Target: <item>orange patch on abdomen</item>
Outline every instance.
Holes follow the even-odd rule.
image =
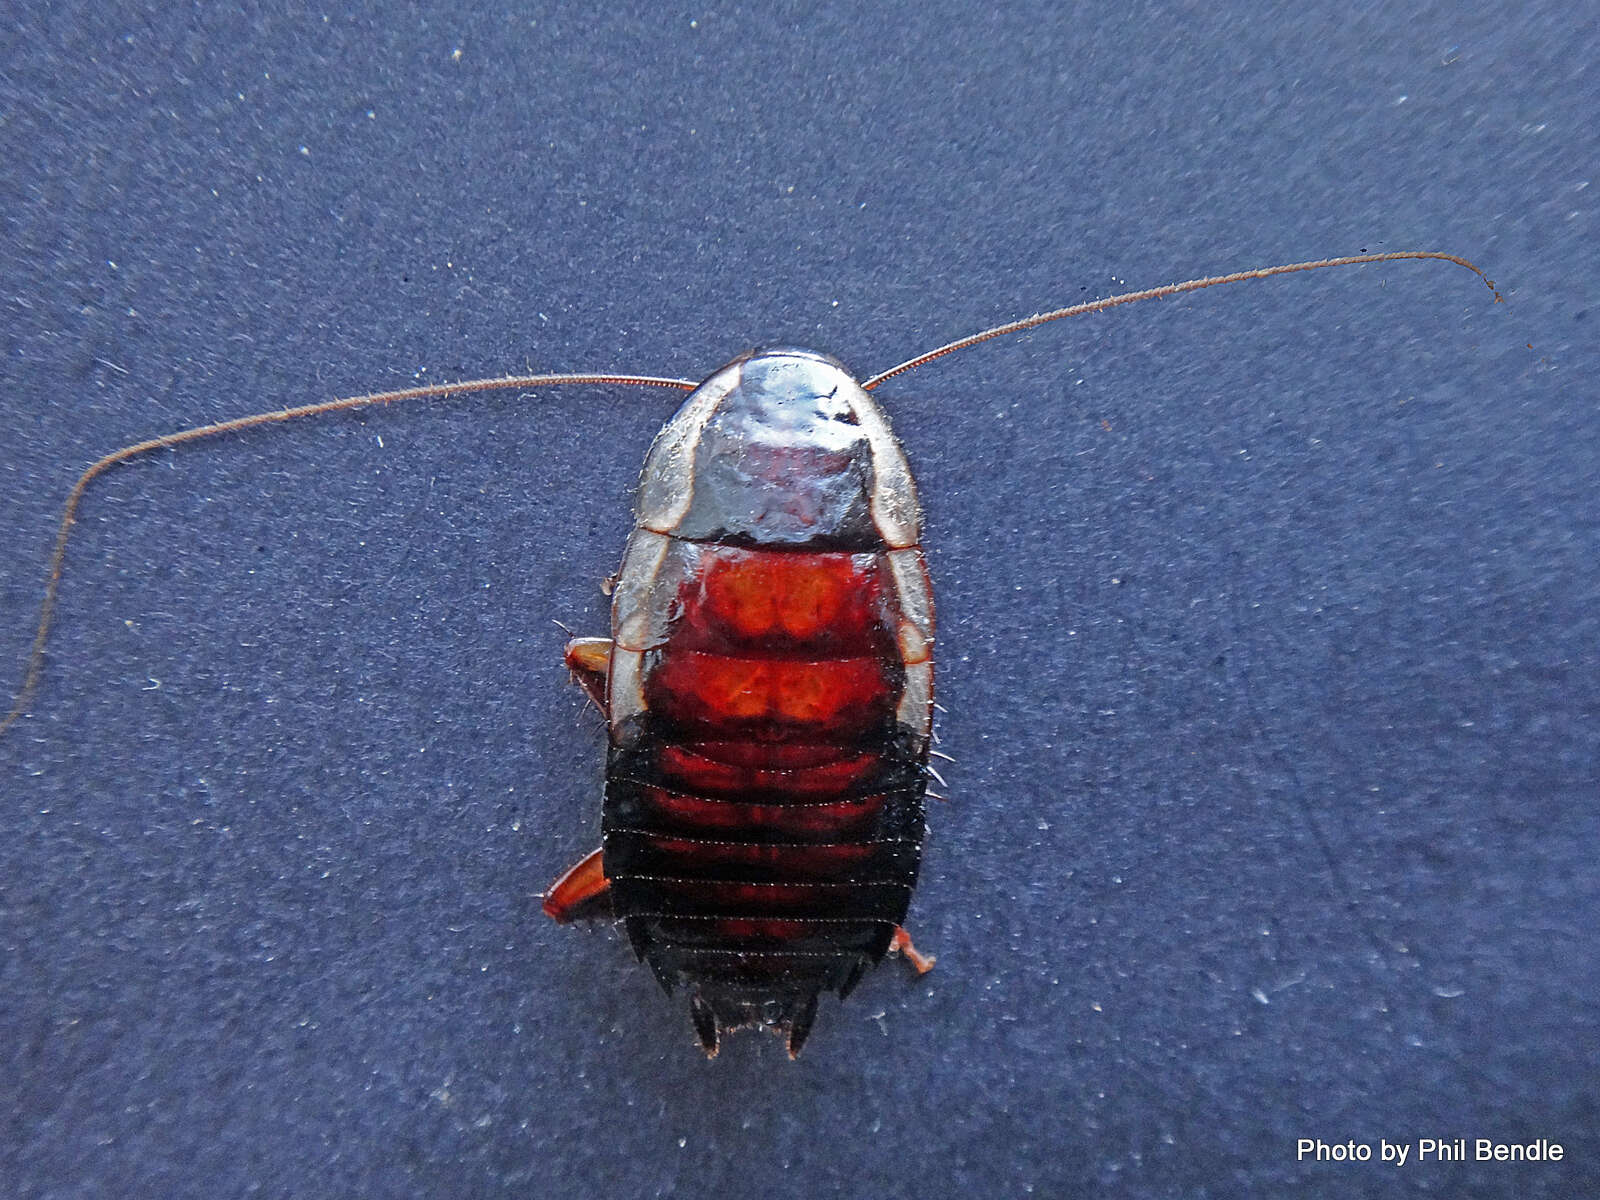
[[[718,545],[701,547],[697,574],[680,585],[681,623],[672,640],[688,648],[732,655],[756,650],[814,659],[875,654],[894,649],[893,624],[886,619],[884,574],[879,555],[869,553],[772,551]]]
[[[899,660],[870,657],[810,661],[770,657],[733,657],[685,649],[669,644],[646,666],[645,703],[652,715],[705,737],[755,726],[769,727],[776,733],[797,739],[831,741],[871,729],[893,713],[897,702],[900,668]]]

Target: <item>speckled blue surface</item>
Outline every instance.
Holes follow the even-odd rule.
[[[1324,18],[1287,6],[830,5],[577,7],[460,17],[447,4],[298,17],[131,5],[25,5],[0,49],[0,429],[0,659],[21,665],[55,515],[77,469],[109,448],[187,424],[370,389],[531,368],[705,375],[751,344],[812,346],[866,374],[985,325],[1124,287],[1364,249],[1446,248],[1482,261],[1511,303],[1444,264],[1394,264],[1236,287],[1060,325],[929,367],[879,391],[919,473],[942,623],[941,728],[953,801],[939,807],[912,919],[938,970],[913,984],[892,963],[822,1015],[800,1064],[773,1038],[734,1040],[713,1064],[619,938],[553,927],[536,893],[597,840],[602,732],[558,662],[564,631],[601,632],[640,459],[675,397],[604,389],[446,401],[237,436],[122,467],[87,499],[34,714],[0,741],[0,1191],[9,1196],[1183,1196],[1571,1196],[1600,1186],[1600,942],[1594,860],[1600,775],[1594,297],[1597,32],[1568,4],[1372,5]],[[1297,1161],[1295,1139],[1553,1138],[1562,1164],[1348,1165]]]

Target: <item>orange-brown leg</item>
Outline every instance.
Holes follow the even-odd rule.
[[[543,897],[543,911],[559,923],[609,917],[611,913],[608,881],[603,873],[602,851],[597,849],[563,874]],[[573,676],[602,714],[608,717],[606,694],[612,647],[611,638],[572,638],[564,649],[563,659]]]
[[[890,952],[901,954],[920,977],[932,969],[936,962],[936,957],[923,954],[916,949],[908,932],[903,927],[897,926],[892,937],[889,948]]]
[[[563,924],[578,920],[606,918],[611,915],[609,883],[603,872],[602,851],[597,849],[563,874],[543,897],[543,911],[554,920]]]
[[[613,642],[608,638],[585,637],[570,639],[564,650],[564,660],[573,677],[584,689],[603,715],[609,719],[606,692]]]

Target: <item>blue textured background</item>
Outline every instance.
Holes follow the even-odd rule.
[[[0,1189],[6,1196],[1071,1195],[1569,1196],[1600,1189],[1600,950],[1595,849],[1600,832],[1595,291],[1600,37],[1582,5],[1363,5],[1320,17],[1290,5],[653,4],[545,6],[462,17],[449,4],[284,17],[275,8],[25,4],[0,42],[0,530],[0,660],[21,664],[56,510],[87,460],[155,431],[352,392],[526,368],[704,375],[751,344],[807,344],[867,373],[987,324],[1126,287],[1365,248],[1446,248],[1482,261],[1511,303],[1444,264],[1397,264],[1252,284],[1057,326],[924,369],[881,390],[921,477],[942,620],[941,724],[953,802],[938,807],[913,928],[940,967],[915,985],[892,963],[823,1014],[800,1064],[772,1038],[736,1039],[713,1064],[618,938],[557,928],[538,916],[537,892],[597,840],[601,731],[558,663],[563,631],[600,632],[640,459],[673,397],[599,389],[447,401],[236,436],[123,467],[89,496],[71,553],[46,680],[29,718],[0,741]],[[1561,1165],[1351,1166],[1296,1162],[1295,1141],[1431,1137],[1562,1141]]]

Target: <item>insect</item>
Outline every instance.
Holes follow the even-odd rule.
[[[611,637],[571,639],[563,653],[567,667],[605,717],[609,736],[601,847],[563,875],[544,897],[544,911],[558,921],[615,919],[667,993],[684,992],[700,1047],[714,1057],[726,1031],[751,1027],[777,1032],[795,1057],[809,1036],[822,993],[848,994],[866,970],[897,950],[920,972],[932,967],[903,928],[922,853],[932,728],[934,607],[922,553],[920,511],[906,458],[870,391],[887,380],[951,352],[1062,318],[1223,284],[1327,267],[1415,259],[1452,261],[1495,286],[1471,261],[1436,251],[1360,254],[1202,278],[1041,313],[952,342],[858,383],[837,361],[802,349],[743,354],[701,382],[632,375],[582,374],[507,377],[383,392],[248,416],[153,438],[108,454],[86,470],[69,493],[50,563],[40,619],[15,702],[0,733],[24,716],[36,691],[71,527],[85,490],[102,471],[137,455],[207,437],[316,414],[455,393],[574,384],[678,387],[691,395],[658,435],[642,469],[634,525],[613,590]]]

